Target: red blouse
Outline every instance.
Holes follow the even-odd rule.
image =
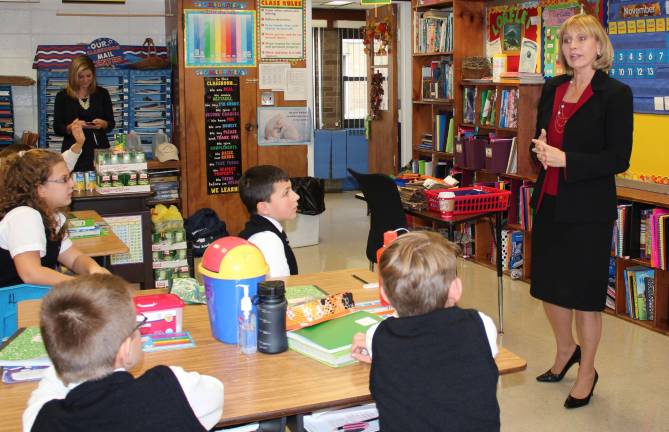
[[[563,148],[564,130],[569,119],[593,94],[590,83],[586,88],[581,95],[578,101],[574,103],[564,102],[563,99],[571,82],[567,81],[559,86],[556,90],[554,101],[552,114],[547,133],[547,144],[562,150]],[[539,208],[544,194],[556,196],[558,192],[558,180],[561,173],[566,177],[566,169],[555,167],[548,167],[544,179],[537,207]]]

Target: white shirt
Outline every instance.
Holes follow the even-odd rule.
[[[70,148],[61,154],[67,166],[68,170],[68,171],[72,172],[82,152],[78,153],[73,152]]]
[[[186,372],[182,367],[169,366],[177,378],[195,415],[206,430],[213,428],[219,421],[223,413],[224,389],[223,383],[216,378],[206,375],[202,375],[196,372]],[[46,368],[43,377],[38,386],[32,393],[26,409],[23,414],[23,432],[29,432],[37,416],[44,404],[55,399],[64,399],[70,391],[76,387],[79,383],[66,386],[58,377],[53,366]],[[122,368],[115,371],[122,371]]]
[[[19,254],[30,251],[39,251],[41,259],[46,255],[46,250],[47,240],[44,226],[41,215],[38,211],[28,206],[20,206],[13,209],[4,216],[0,222],[0,248],[8,250],[12,258]],[[66,251],[73,245],[67,234],[61,243],[59,255]],[[61,213],[58,213],[59,230],[62,227],[66,220],[65,216]]]
[[[490,317],[479,311],[479,315],[483,322],[486,333],[487,338],[489,343],[493,359],[497,356],[498,352],[498,348],[496,344],[497,334],[497,330],[495,325],[493,321]],[[378,323],[368,329],[366,333],[366,348],[371,359],[372,353],[372,341],[374,333],[378,327]]]
[[[269,267],[269,277],[277,277],[290,276],[290,270],[285,253],[283,241],[274,232],[268,231],[264,231],[252,235],[248,240],[260,249]],[[281,232],[283,232],[283,228],[280,223],[271,217],[263,216],[268,220]]]

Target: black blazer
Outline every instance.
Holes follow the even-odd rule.
[[[632,93],[630,87],[608,76],[605,72],[597,70],[591,82],[593,96],[574,113],[565,126],[563,149],[566,155],[566,176],[560,175],[558,182],[558,193],[556,197],[555,220],[562,222],[609,222],[617,219],[615,174],[628,170],[633,138],[633,110]],[[547,130],[552,113],[556,88],[572,78],[568,75],[562,75],[548,80],[544,85],[538,107],[535,137],[539,136],[542,128]],[[545,176],[545,170],[541,168],[531,202],[535,210]],[[537,161],[531,145],[530,150],[533,160]]]
[[[115,128],[115,123],[111,99],[107,90],[97,85],[96,91],[90,95],[90,102],[89,109],[85,110],[80,106],[79,101],[68,96],[64,89],[57,94],[55,102],[53,126],[55,134],[64,137],[61,152],[69,149],[75,141],[73,136],[67,132],[67,126],[77,118],[89,122],[97,118],[107,121],[109,127],[103,130],[83,129],[86,139],[80,156],[73,171],[84,171],[93,170],[94,149],[99,148],[104,149],[110,146],[106,134]]]

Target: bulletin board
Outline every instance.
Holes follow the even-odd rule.
[[[488,29],[487,40],[488,46],[494,46],[507,57],[507,71],[518,71],[521,48],[525,40],[540,44],[539,40],[541,20],[539,7],[535,3],[530,5],[524,4],[519,4],[504,6],[492,7],[488,9]],[[487,56],[492,56],[493,52],[489,52]]]
[[[667,32],[669,21],[665,2],[644,2],[624,0],[610,0],[608,11],[608,32],[614,48],[615,55],[614,64],[608,75],[629,85],[632,89],[634,100],[634,111],[638,113],[661,114],[669,114],[669,36]]]

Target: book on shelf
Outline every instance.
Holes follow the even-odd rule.
[[[475,121],[475,109],[476,91],[476,87],[464,87],[463,92],[463,122],[466,123],[473,124]]]
[[[501,94],[499,122],[499,126],[503,128],[516,128],[518,125],[518,111],[517,113],[519,91],[515,88],[511,89],[503,89]]]
[[[631,266],[624,269],[626,309],[628,316],[633,319],[640,320],[652,320],[654,309],[654,282],[655,270],[651,268],[643,266]]]
[[[452,139],[451,135],[453,134],[452,127],[452,121],[453,117],[451,112],[443,112],[435,115],[434,126],[435,124],[435,150],[441,152],[448,152],[448,141],[451,140],[451,153],[452,151]]]
[[[537,56],[538,50],[537,43],[530,39],[522,38],[520,53],[519,64],[518,69],[520,73],[535,73],[537,61]]]
[[[489,89],[483,89],[481,92],[481,101],[480,124],[483,126],[494,126],[495,122],[495,102],[497,90],[494,87]]]
[[[453,51],[453,12],[451,8],[445,8],[443,9],[431,9],[423,12],[419,11],[414,12],[414,53],[441,53]]]
[[[517,174],[517,144],[516,137],[513,136],[506,169],[506,174]]]
[[[431,61],[429,65],[423,66],[421,70],[422,84],[422,90],[421,92],[423,100],[443,100],[452,99],[453,91],[452,92],[453,74],[453,70],[449,59],[444,59]]]
[[[518,213],[520,217],[520,223],[524,231],[532,231],[534,211],[530,204],[532,194],[534,190],[534,186],[532,183],[524,181],[519,190],[519,204]]]
[[[287,332],[289,347],[293,350],[327,365],[333,367],[347,366],[356,362],[351,356],[351,344],[354,334],[360,332],[365,333],[369,327],[382,321],[381,316],[365,311],[356,311],[344,316],[327,321],[313,326]]]
[[[609,257],[608,279],[607,286],[607,291],[606,306],[614,310],[616,309],[616,276],[617,278],[616,269],[616,257]]]

